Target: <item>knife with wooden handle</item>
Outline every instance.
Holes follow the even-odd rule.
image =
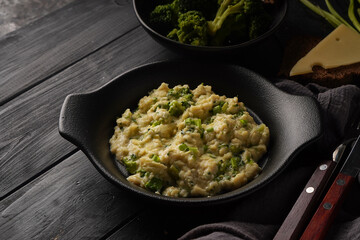
[[[278,231],[273,240],[289,240],[298,239],[300,235],[305,228],[318,202],[326,184],[331,176],[336,166],[336,162],[328,160],[321,163],[316,169],[306,185],[281,226]]]
[[[316,239],[322,239],[325,237],[328,230],[333,221],[340,206],[342,202],[345,198],[348,190],[354,181],[360,170],[360,136],[358,136],[353,147],[346,160],[342,168],[316,211],[301,237],[301,240]]]
[[[346,144],[340,144],[336,149],[333,154],[333,160],[327,160],[320,163],[305,186],[280,228],[274,238],[274,240],[288,240],[299,239],[302,233],[305,229],[313,214],[319,202],[323,192],[328,182],[338,165],[341,159],[346,148]]]

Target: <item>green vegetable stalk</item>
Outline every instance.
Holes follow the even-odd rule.
[[[338,14],[338,12],[334,9],[329,0],[325,0],[327,6],[331,14],[340,21],[347,26],[351,28],[353,27],[345,20],[345,19],[340,16],[340,14]]]
[[[350,0],[350,2],[348,10],[348,15],[354,26],[357,30],[358,31],[360,32],[360,24],[355,14],[354,4],[354,0]]]
[[[213,21],[209,21],[208,24],[208,28],[209,34],[213,36],[219,30],[226,19],[229,15],[233,14],[240,13],[243,7],[244,3],[245,0],[241,0],[235,4],[231,5],[232,1],[234,0],[223,0],[221,4]]]
[[[350,0],[350,3],[348,9],[348,16],[351,21],[353,25],[352,25],[348,22],[341,16],[338,13],[331,4],[329,0],[325,0],[325,2],[329,11],[329,12],[320,8],[320,7],[313,4],[308,0],[300,0],[301,3],[317,14],[322,17],[326,20],[334,27],[336,27],[342,24],[343,24],[356,31],[360,32],[360,24],[357,18],[360,16],[360,13],[359,8],[357,11],[359,16],[356,16],[355,12],[354,1],[355,0]],[[360,3],[360,0],[357,1]]]

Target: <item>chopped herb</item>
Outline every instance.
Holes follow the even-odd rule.
[[[170,89],[168,92],[168,97],[171,97],[177,99],[181,97],[183,97],[187,96],[188,99],[190,97],[186,95],[191,95],[191,99],[192,97],[192,95],[190,89],[186,87],[183,88],[180,88],[176,90],[174,89]]]
[[[179,144],[179,150],[181,151],[185,151],[183,152],[189,151],[189,147],[184,143],[183,142],[180,146]]]
[[[160,120],[154,121],[151,123],[151,126],[154,127],[159,125],[163,123],[163,121],[161,118]]]
[[[241,150],[240,146],[232,145],[231,144],[229,148],[231,152],[235,155],[237,155],[241,153],[242,152],[242,148]]]
[[[186,109],[187,108],[191,106],[191,104],[187,101],[181,101],[182,106]]]
[[[241,158],[239,157],[232,157],[230,160],[232,168],[235,170],[240,166],[241,166]]]
[[[222,180],[224,176],[225,175],[219,175],[217,176],[216,176],[215,180],[218,182]]]
[[[227,112],[226,111],[228,107],[228,103],[226,101],[221,108],[222,113],[223,112]]]
[[[158,178],[154,177],[150,179],[145,185],[145,187],[151,191],[155,192],[159,192],[162,188],[164,184],[162,180]]]
[[[183,144],[179,145],[179,150],[182,151],[186,152],[189,151],[194,155],[196,155],[200,152],[199,151],[197,147],[190,147],[185,144],[185,143],[181,143]]]
[[[242,119],[240,119],[240,123],[241,123],[243,127],[246,127],[248,123],[246,120]]]
[[[201,128],[201,119],[195,118],[188,118],[186,119],[185,120],[185,124],[188,125],[194,125],[200,128]]]
[[[158,104],[155,109],[154,111],[155,113],[158,108],[163,109],[169,110],[170,106],[170,102],[168,102],[164,104]]]
[[[177,116],[179,116],[184,112],[185,108],[177,101],[172,101],[170,104],[169,110],[168,110],[171,116],[179,117]]]
[[[218,170],[217,175],[224,175],[229,167],[230,166],[230,162],[229,160],[225,161],[224,160],[220,160],[218,164]]]
[[[144,170],[141,169],[137,171],[140,175],[140,177],[143,177],[147,174],[149,173]]]
[[[216,114],[221,113],[221,106],[219,105],[217,106],[216,106],[212,109],[212,113],[215,115]]]
[[[192,101],[193,99],[193,94],[189,93],[191,94],[187,94],[183,96],[187,101]]]
[[[210,114],[211,112],[214,116],[215,115],[219,113],[223,112],[223,107],[224,107],[225,111],[226,110],[228,106],[227,103],[223,101],[218,101],[217,103],[216,101],[212,110],[210,110]],[[226,104],[225,108],[224,106],[225,104],[226,103]]]
[[[194,155],[198,155],[199,152],[197,147],[189,147],[189,151]]]
[[[212,127],[205,130],[208,132],[213,132],[214,130],[214,128]]]
[[[122,161],[124,165],[125,166],[127,171],[131,174],[135,174],[137,170],[138,166],[138,165],[135,161],[127,159],[128,158],[123,158]]]
[[[202,138],[204,134],[204,129],[202,128],[201,119],[195,118],[188,118],[186,119],[185,120],[185,124],[189,126],[196,126],[198,129],[199,134],[200,132],[200,137]]]
[[[255,163],[253,159],[249,159],[248,157],[247,162],[247,164],[254,164]]]
[[[156,162],[160,162],[160,158],[157,154],[153,154],[151,157],[152,160]]]
[[[210,124],[214,122],[214,118],[212,115],[211,117],[205,120],[206,125],[207,124]]]
[[[204,129],[202,128],[199,129],[200,135],[200,137],[203,138],[204,136]]]

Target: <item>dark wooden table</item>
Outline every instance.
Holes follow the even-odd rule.
[[[139,65],[160,60],[186,58],[178,54],[173,53],[161,46],[146,34],[135,17],[130,0],[76,0],[68,5],[22,28],[0,38],[0,229],[0,239],[171,239],[176,238],[191,228],[204,223],[226,220],[221,213],[224,208],[220,206],[209,209],[191,209],[161,206],[150,204],[112,185],[100,175],[81,151],[58,134],[58,121],[60,109],[65,97],[69,94],[77,92],[86,92],[98,88],[123,72]],[[331,30],[327,23],[309,13],[298,1],[289,0],[289,13],[277,34],[268,40],[269,44],[260,59],[248,61],[235,57],[227,59],[227,61],[248,67],[266,76],[276,76],[280,62],[284,45],[291,36],[303,33],[323,36]],[[280,224],[284,216],[274,216],[274,224]],[[292,201],[297,198],[294,194]]]

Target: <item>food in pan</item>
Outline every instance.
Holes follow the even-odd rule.
[[[175,197],[210,196],[238,188],[255,178],[262,171],[257,162],[266,152],[269,139],[269,128],[264,124],[257,124],[247,111],[244,103],[240,102],[237,97],[229,98],[215,94],[210,86],[201,84],[192,91],[188,85],[180,85],[170,88],[167,83],[163,83],[139,101],[137,110],[132,112],[129,108],[117,119],[114,134],[110,140],[110,150],[129,172],[128,181],[162,195]]]
[[[220,46],[237,44],[243,42],[256,38],[264,33],[269,29],[272,19],[271,15],[267,11],[265,5],[273,5],[272,2],[264,2],[260,0],[166,0],[157,1],[157,5],[152,11],[149,16],[150,25],[161,34],[173,40],[183,43],[198,46]]]

